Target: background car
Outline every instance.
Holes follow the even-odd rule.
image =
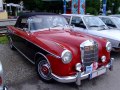
[[[99,17],[109,28],[114,29],[120,29],[120,18],[116,17],[106,16],[99,16]]]
[[[8,32],[9,44],[11,49],[16,49],[31,62],[36,65],[36,69],[38,73],[38,74],[43,81],[49,82],[53,79],[60,82],[66,83],[75,82],[79,85],[81,84],[81,80],[88,78],[91,79],[106,73],[108,69],[112,70],[113,66],[112,61],[113,63],[113,58],[110,57],[111,45],[111,43],[105,39],[92,36],[88,35],[84,33],[76,33],[72,31],[71,30],[68,26],[67,24],[68,24],[66,20],[63,16],[54,14],[44,13],[26,13],[22,15],[21,15],[18,19],[15,26],[8,26]]]
[[[72,30],[76,32],[82,32],[94,35],[99,37],[103,37],[108,39],[112,44],[113,49],[111,50],[116,51],[120,51],[120,39],[119,34],[120,36],[120,30],[116,29],[111,29],[105,25],[105,24],[99,17],[91,15],[87,15],[73,14],[63,14],[63,15],[67,20],[69,24],[70,25],[74,26],[71,28],[73,28]]]
[[[0,90],[7,90],[9,89],[5,86],[4,81],[4,77],[2,64],[0,61]]]
[[[120,14],[114,14],[112,15],[108,15],[114,17],[119,17],[120,19]]]

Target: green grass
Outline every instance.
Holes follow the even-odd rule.
[[[7,36],[1,36],[0,39],[0,44],[4,44],[8,43],[8,39]]]

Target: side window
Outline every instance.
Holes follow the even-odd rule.
[[[64,16],[68,23],[70,23],[71,16]]]
[[[116,25],[108,18],[102,18],[104,17],[101,18],[104,23],[108,26],[112,27],[116,27]]]
[[[27,19],[26,18],[23,18],[21,19],[20,28],[28,28]]]
[[[23,29],[24,28],[28,28],[27,19],[28,18],[19,18],[19,19],[16,24],[15,27],[22,28]]]
[[[79,17],[72,17],[71,25],[73,25],[77,27],[86,28],[81,18]]]

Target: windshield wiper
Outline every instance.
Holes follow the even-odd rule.
[[[63,27],[63,25],[59,24],[52,26],[51,28],[59,27]]]
[[[98,27],[102,27],[106,25],[101,25]]]
[[[88,26],[91,27],[100,27],[96,25],[90,25],[92,26]]]
[[[64,30],[64,26],[60,24],[56,24],[58,25],[55,25],[49,28],[50,31],[52,29],[50,28],[62,27],[63,27]]]

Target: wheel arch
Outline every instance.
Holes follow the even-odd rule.
[[[48,54],[44,54],[42,53],[38,52],[35,54],[35,58],[34,59],[36,65],[38,62],[39,57],[40,58],[44,58],[46,61],[47,59],[47,61],[49,64],[50,66],[50,63],[47,57],[45,56]]]

